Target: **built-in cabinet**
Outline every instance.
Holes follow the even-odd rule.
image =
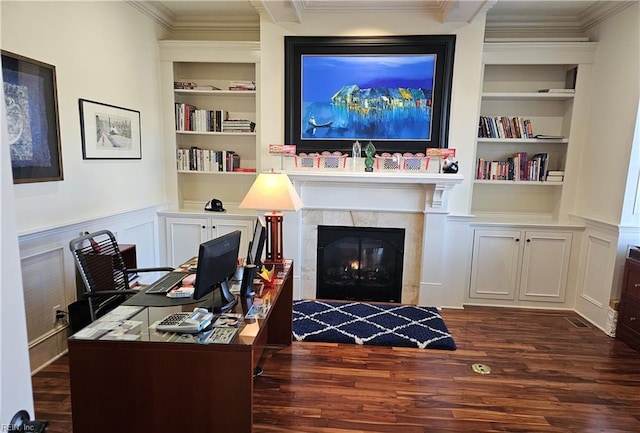
[[[260,166],[260,146],[257,134],[260,128],[259,103],[260,86],[258,82],[260,63],[259,42],[171,41],[159,41],[161,61],[167,169],[170,174],[168,190],[172,209],[202,209],[208,200],[215,197],[232,209],[240,202],[250,187]],[[224,157],[236,154],[235,163]],[[223,125],[225,119],[235,121]],[[252,126],[240,131],[247,123]]]
[[[471,280],[469,297],[478,299],[549,302],[563,303],[565,299],[572,240],[572,233],[560,231],[545,231],[530,229],[517,229],[497,228],[495,229],[475,229],[474,234]]]
[[[256,212],[239,210],[238,205],[252,184],[260,167],[260,146],[258,135],[261,126],[259,109],[260,91],[260,42],[238,41],[159,41],[161,67],[162,91],[168,210],[159,214],[163,261],[168,265],[177,266],[197,254],[200,243],[236,230],[241,230],[241,256],[245,256],[255,223]],[[213,198],[220,200],[226,211],[220,213],[203,211],[206,203]],[[233,154],[239,156],[239,164],[235,166],[213,158]],[[223,119],[236,120],[236,124],[222,124]],[[249,121],[250,129],[237,130]],[[190,163],[185,163],[184,156],[189,155]]]
[[[240,257],[244,257],[248,249],[248,245],[253,233],[256,217],[249,215],[228,215],[212,216],[192,214],[161,213],[161,221],[165,229],[165,238],[167,257],[167,263],[171,266],[178,266],[198,254],[199,245],[203,242],[237,230],[241,231]]]
[[[471,211],[475,218],[469,290],[466,303],[518,306],[561,307],[573,305],[568,286],[570,273],[579,253],[575,247],[574,234],[582,229],[573,225],[569,214],[573,207],[581,148],[585,139],[584,124],[587,114],[591,70],[596,44],[586,42],[488,43],[484,44],[482,87],[480,97]],[[515,166],[524,174],[529,170],[536,176],[519,175],[508,170]],[[532,161],[529,166],[520,164],[525,160]],[[555,177],[547,177],[548,171],[555,172]],[[517,128],[517,132],[507,130],[508,126]],[[495,121],[492,131],[489,121]]]
[[[566,219],[575,187],[577,164],[584,135],[583,120],[586,114],[588,84],[595,43],[487,43],[484,47],[483,83],[480,98],[472,206],[472,213],[478,217],[493,220],[497,218],[556,222]],[[510,174],[508,168],[515,161],[522,176]],[[529,180],[534,176],[527,176],[527,169],[537,173],[536,180]],[[527,134],[522,127],[525,120],[531,124]],[[493,119],[498,129],[488,127],[489,120]],[[513,126],[513,134],[504,132],[508,126]],[[547,178],[547,171],[557,172],[555,176]],[[511,120],[511,124],[504,125],[504,119]],[[549,88],[551,92],[540,92]],[[526,161],[532,161],[527,168]]]

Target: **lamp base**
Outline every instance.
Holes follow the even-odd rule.
[[[280,264],[284,262],[283,251],[283,240],[282,236],[283,218],[283,213],[274,211],[272,212],[268,212],[264,214],[267,231],[266,249],[265,258],[263,261],[264,264]]]

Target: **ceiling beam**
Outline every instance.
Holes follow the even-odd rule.
[[[478,1],[458,0],[447,0],[443,6],[441,20],[443,22],[471,22],[480,13],[485,13],[499,1],[497,0],[482,0]]]
[[[298,0],[250,0],[251,4],[258,13],[268,15],[273,23],[282,23],[287,22],[302,23],[303,6],[302,1]]]

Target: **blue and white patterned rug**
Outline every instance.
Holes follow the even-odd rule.
[[[311,300],[295,300],[293,304],[293,338],[298,341],[342,343],[435,349],[456,350],[456,345],[443,320],[435,307],[426,307],[396,304],[374,304],[370,303]]]

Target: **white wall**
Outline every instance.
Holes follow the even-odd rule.
[[[56,69],[58,105],[64,181],[2,186],[3,231],[7,214],[17,221],[13,231],[2,235],[2,267],[15,270],[2,272],[2,332],[12,331],[12,339],[2,335],[2,358],[6,357],[5,344],[10,345],[12,363],[2,363],[2,396],[10,395],[15,403],[28,409],[32,406],[30,382],[14,367],[7,381],[4,368],[17,365],[29,374],[29,361],[34,371],[66,349],[66,329],[59,324],[43,326],[39,315],[51,321],[52,304],[65,306],[75,300],[74,267],[67,243],[81,231],[109,228],[124,242],[135,242],[138,247],[138,263],[142,266],[158,266],[159,254],[156,211],[165,201],[165,179],[157,40],[165,37],[155,23],[125,2],[80,1],[72,2],[2,2],[0,45],[2,49],[54,65]],[[81,98],[141,111],[142,160],[83,160],[78,102]],[[35,292],[38,302],[28,302],[26,335],[18,325],[25,320],[24,300]],[[28,357],[19,353],[28,343],[30,352]],[[1,415],[5,417],[5,402],[3,398]],[[5,258],[13,264],[6,267]],[[3,153],[2,163],[8,162]],[[9,322],[14,328],[3,326]],[[20,267],[24,274],[20,280]],[[44,257],[49,260],[37,262]]]
[[[632,157],[638,159],[637,148],[635,156],[631,155],[632,144],[640,90],[640,56],[639,3],[636,4],[602,23],[589,33],[590,38],[598,43],[592,77],[590,121],[585,125],[587,129],[586,145],[582,153],[575,206],[575,213],[580,216],[618,225],[622,219],[622,205],[626,190],[629,162]],[[636,215],[635,226],[640,225]],[[635,170],[637,175],[637,162]]]
[[[464,183],[455,187],[452,191],[449,199],[451,214],[468,214],[471,200],[471,185],[474,169],[474,149],[480,89],[481,67],[484,31],[484,15],[480,14],[473,23],[442,23],[437,16],[426,13],[395,13],[386,11],[354,14],[346,13],[306,13],[302,24],[288,23],[272,24],[267,17],[262,17],[261,28],[262,73],[260,78],[261,90],[261,126],[262,160],[269,164],[268,144],[284,142],[284,36],[369,36],[435,34],[453,34],[457,36],[455,51],[451,111],[449,131],[449,146],[457,149],[462,174],[465,178]]]
[[[13,199],[12,179],[6,123],[5,106],[3,102],[0,106],[0,122],[1,130],[0,153],[0,268],[1,281],[0,292],[0,430],[5,430],[15,413],[23,409],[28,411],[31,417],[34,417],[30,375],[28,366],[27,337],[21,274],[15,271],[19,268],[17,235]],[[4,101],[4,86],[0,90],[0,101]]]
[[[37,2],[26,1],[22,2],[3,2],[1,22],[2,49],[54,65],[56,69],[58,104],[64,180],[59,182],[48,182],[16,185],[14,189],[19,233],[27,233],[155,204],[165,201],[165,177],[163,164],[159,67],[156,41],[158,36],[155,23],[124,2]],[[142,160],[82,160],[78,98],[91,100],[140,111],[142,138]]]

